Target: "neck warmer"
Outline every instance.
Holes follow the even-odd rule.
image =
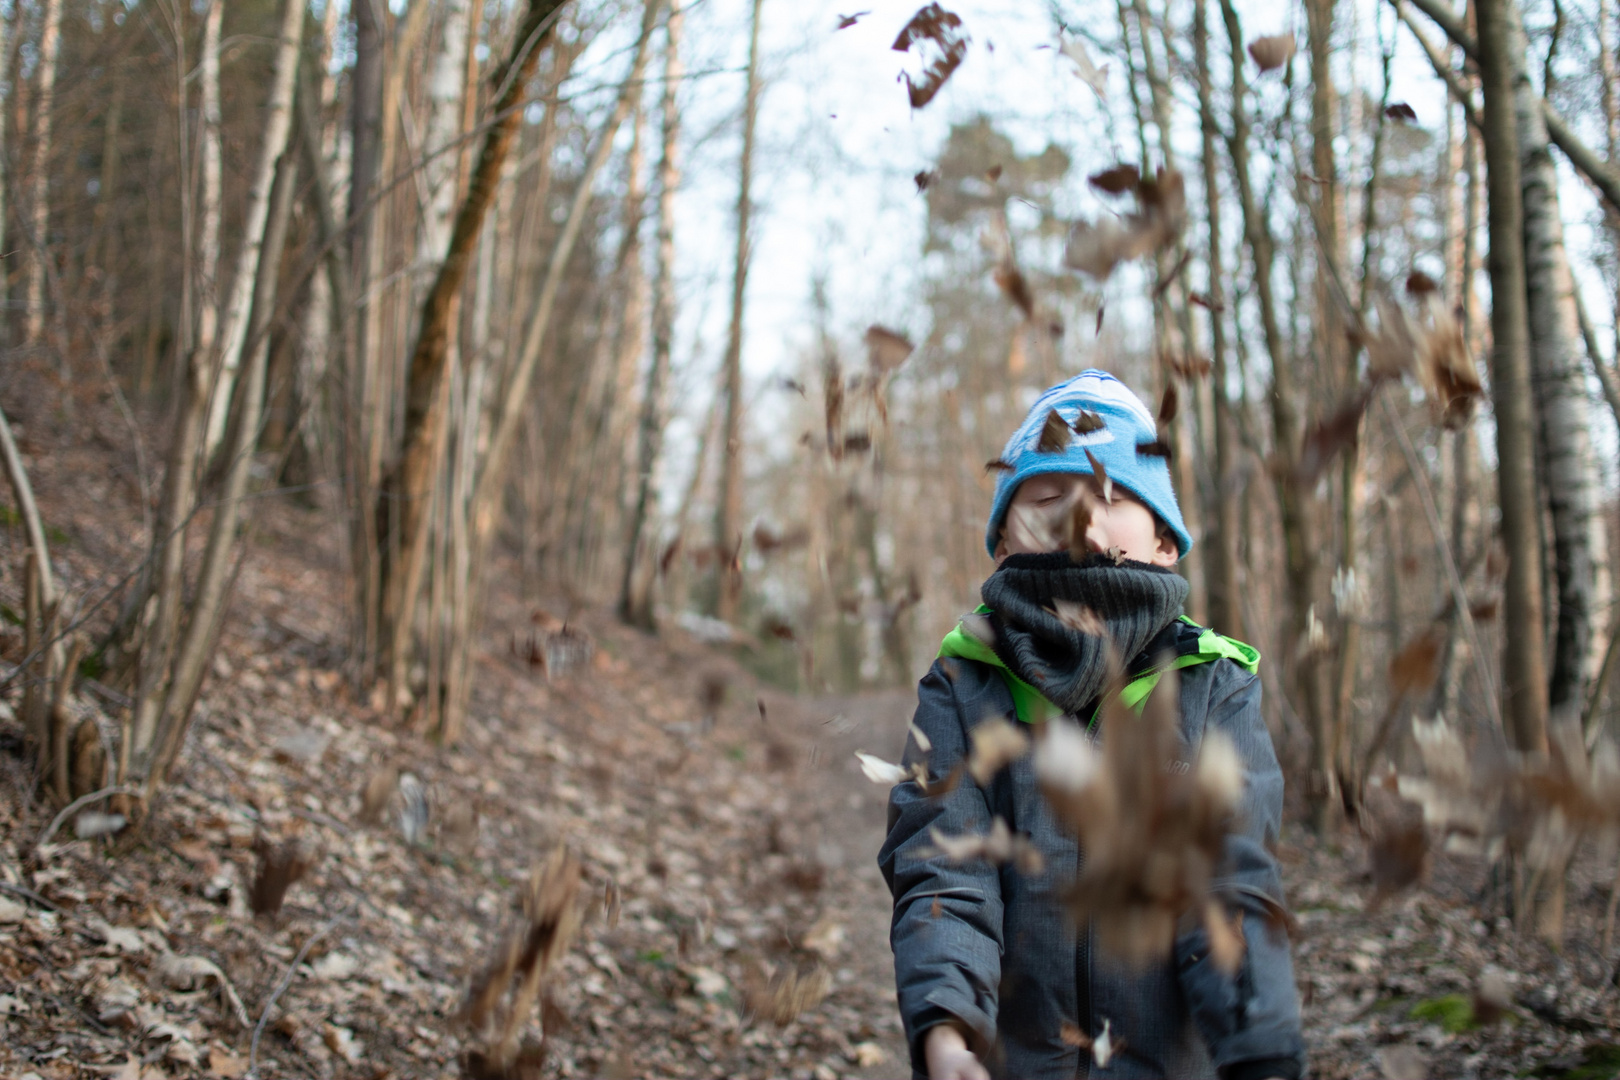
[[[1046,698],[1066,712],[1080,714],[1099,699],[1107,683],[1108,669],[1104,639],[1069,628],[1055,613],[1055,600],[1070,601],[1090,609],[1105,625],[1121,668],[1131,662],[1182,610],[1189,584],[1172,570],[1131,560],[1117,566],[1107,555],[1092,555],[1077,564],[1065,553],[1011,555],[983,584],[980,595],[993,612],[989,616],[995,636],[994,651],[1012,672],[1041,691]]]

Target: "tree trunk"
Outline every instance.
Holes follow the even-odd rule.
[[[493,84],[504,89],[491,105],[495,120],[489,130],[453,228],[445,259],[423,305],[417,340],[407,371],[404,429],[400,455],[382,478],[372,516],[376,531],[376,551],[381,560],[377,591],[382,607],[383,640],[390,643],[387,672],[397,692],[402,634],[407,631],[419,572],[422,529],[426,498],[436,467],[434,451],[444,416],[436,406],[449,354],[451,321],[456,309],[455,299],[469,269],[485,214],[493,200],[503,165],[523,116],[519,107],[563,0],[532,0],[517,27],[507,62],[494,73]]]
[[[1195,0],[1194,29],[1195,66],[1197,71],[1201,137],[1201,160],[1204,184],[1208,247],[1206,255],[1212,370],[1211,388],[1214,426],[1213,528],[1206,527],[1205,537],[1209,619],[1214,628],[1240,639],[1244,634],[1238,598],[1237,540],[1240,527],[1237,500],[1231,490],[1235,449],[1227,389],[1228,378],[1224,313],[1224,257],[1221,245],[1221,214],[1216,141],[1220,129],[1214,113],[1209,65],[1207,0]]]
[[[1534,446],[1521,171],[1515,102],[1517,81],[1525,77],[1510,0],[1475,0],[1479,31],[1478,46],[1484,104],[1482,121],[1488,177],[1489,270],[1492,287],[1492,386],[1497,434],[1498,479],[1503,539],[1509,562],[1505,586],[1504,625],[1520,631],[1504,636],[1504,716],[1509,735],[1521,751],[1546,750],[1547,689],[1540,574],[1541,556],[1537,533],[1538,499],[1535,485]]]
[[[196,328],[193,347],[209,368],[213,368],[220,309],[218,273],[221,220],[221,187],[222,183],[220,85],[220,37],[224,0],[212,0],[205,16],[202,51],[199,63],[199,80],[201,92],[200,142],[201,186],[199,201],[200,226],[197,238],[196,299]]]
[[[1333,803],[1330,717],[1323,692],[1320,657],[1302,654],[1316,595],[1316,534],[1306,496],[1294,479],[1294,464],[1301,442],[1301,425],[1297,407],[1291,356],[1282,335],[1272,281],[1275,244],[1256,197],[1249,170],[1248,119],[1243,68],[1246,63],[1241,26],[1232,0],[1221,0],[1231,48],[1233,76],[1232,129],[1228,144],[1243,214],[1245,235],[1254,264],[1254,287],[1261,311],[1261,324],[1273,374],[1269,397],[1276,457],[1275,484],[1281,515],[1290,616],[1284,640],[1286,649],[1294,655],[1288,669],[1295,710],[1305,717],[1313,743],[1313,758],[1306,785],[1306,798],[1315,822],[1322,825]]]
[[[242,227],[243,242],[238,250],[230,290],[219,323],[220,358],[212,382],[209,407],[202,449],[205,460],[211,458],[224,435],[237,369],[249,331],[249,322],[276,165],[288,146],[304,9],[301,4],[285,3],[281,13],[273,73],[263,123],[263,141],[250,185]],[[214,257],[204,252],[205,260]]]
[[[736,207],[737,232],[730,319],[725,360],[726,402],[720,490],[716,515],[715,542],[718,583],[715,615],[728,623],[738,617],[742,587],[741,573],[733,563],[742,541],[742,386],[741,365],[745,295],[750,254],[751,183],[758,98],[758,49],[762,0],[753,0],[749,53],[746,80],[739,191]]]
[[[646,535],[653,496],[654,475],[662,449],[665,383],[670,369],[676,313],[674,226],[675,195],[680,183],[678,148],[680,116],[677,91],[684,74],[680,50],[683,19],[681,0],[670,0],[666,26],[666,54],[661,106],[661,147],[651,334],[651,357],[641,403],[635,494],[625,546],[618,611],[622,620],[649,630],[654,627],[652,583],[655,573]]]
[[[1597,618],[1607,607],[1607,546],[1598,501],[1597,459],[1591,442],[1584,361],[1581,357],[1573,281],[1564,244],[1556,173],[1540,98],[1524,68],[1528,46],[1517,4],[1502,9],[1509,21],[1517,64],[1514,76],[1515,110],[1520,159],[1531,379],[1538,414],[1543,486],[1550,506],[1557,593],[1557,621],[1548,684],[1548,706],[1553,712],[1579,710],[1602,650]]]
[[[28,179],[31,194],[27,207],[26,229],[29,248],[23,334],[25,344],[39,344],[44,329],[45,313],[46,260],[49,256],[48,232],[49,222],[49,161],[52,145],[52,113],[60,43],[62,0],[44,0],[39,44],[37,79],[34,98],[34,127]]]

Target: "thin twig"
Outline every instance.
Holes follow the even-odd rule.
[[[61,910],[59,906],[48,900],[36,892],[25,887],[0,881],[0,890],[14,894],[51,911],[56,912]]]
[[[114,795],[131,795],[145,800],[144,790],[138,785],[113,785],[80,797],[71,802],[58,813],[41,835],[34,845],[36,850],[42,849],[50,840],[64,822],[78,810],[89,804]]]
[[[1465,635],[1467,639],[1490,717],[1496,727],[1501,728],[1500,707],[1479,640],[1469,601],[1424,471],[1409,438],[1381,389],[1374,394],[1401,449],[1435,540]]]
[[[264,1027],[276,1002],[289,985],[294,974],[312,946],[332,929],[345,920],[340,916],[331,920],[314,932],[302,945],[277,986],[268,999],[255,1027],[250,1047],[249,1067],[244,1080],[258,1080],[256,1061],[258,1048]]]

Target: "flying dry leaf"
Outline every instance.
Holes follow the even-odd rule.
[[[1240,915],[1229,915],[1222,904],[1213,898],[1206,900],[1204,915],[1204,922],[1210,945],[1210,958],[1218,969],[1230,976],[1236,975],[1241,965],[1246,946]]]
[[[1120,164],[1088,177],[1088,183],[1102,192],[1113,195],[1123,194],[1134,189],[1140,181],[1140,172],[1136,165],[1129,164]]]
[[[928,104],[965,58],[969,39],[962,30],[962,21],[956,14],[942,8],[936,1],[918,10],[897,37],[892,47],[893,51],[906,52],[915,44],[930,40],[939,47],[940,55],[927,65],[919,78],[914,82],[909,72],[903,73],[911,108],[918,109]]]
[[[1094,475],[1100,487],[1104,504],[1112,504],[1113,484],[1103,463],[1097,459],[1090,449],[1086,447],[1085,454],[1093,470]]]
[[[842,447],[842,452],[847,455],[852,454],[861,454],[869,452],[872,448],[872,440],[869,432],[861,431],[856,431],[846,434]]]
[[[1390,661],[1388,674],[1390,695],[1424,694],[1434,685],[1439,675],[1439,659],[1444,637],[1439,627],[1431,626],[1424,633],[1404,646]]]
[[[1082,634],[1104,638],[1107,634],[1106,623],[1089,607],[1078,602],[1061,599],[1054,599],[1052,613],[1065,626]]]
[[[1006,297],[1020,309],[1026,319],[1032,319],[1034,315],[1034,297],[1026,278],[1010,258],[997,265],[993,273],[994,281]]]
[[[1415,123],[1418,119],[1415,110],[1408,104],[1404,102],[1397,102],[1385,107],[1384,115],[1390,119],[1402,123]]]
[[[1224,304],[1213,299],[1204,292],[1190,292],[1188,298],[1190,302],[1213,312],[1219,313],[1224,311]]]
[[[920,751],[926,754],[930,752],[932,748],[931,739],[913,722],[908,725],[908,732],[915,741]]]
[[[1293,33],[1258,37],[1249,44],[1248,51],[1262,72],[1274,70],[1285,65],[1296,51],[1296,39]]]
[[[1439,286],[1430,276],[1419,270],[1414,270],[1406,277],[1405,286],[1407,292],[1415,296],[1424,296],[1436,292]]]
[[[1107,426],[1099,413],[1081,409],[1071,427],[1078,435],[1086,435],[1102,429]]]
[[[917,188],[918,194],[926,191],[928,187],[939,179],[939,174],[937,170],[925,170],[916,172],[913,178]]]
[[[1212,370],[1212,361],[1207,357],[1195,354],[1191,355],[1173,355],[1166,358],[1167,365],[1174,376],[1188,382],[1208,376]]]
[[[258,866],[250,894],[250,906],[255,914],[274,915],[280,911],[289,888],[306,874],[312,863],[296,840],[273,845],[261,837],[256,845],[258,849]]]
[[[1155,440],[1151,442],[1138,443],[1136,449],[1139,456],[1151,456],[1165,458],[1168,463],[1172,458],[1173,453],[1169,444],[1162,440]]]
[[[1037,444],[1037,452],[1042,453],[1058,454],[1066,451],[1070,443],[1072,430],[1056,409],[1051,409],[1045,419]]]
[[[831,973],[819,964],[805,972],[790,966],[761,980],[757,973],[745,989],[744,996],[749,1014],[769,1019],[778,1026],[784,1027],[792,1023],[803,1013],[814,1008],[824,1000],[832,987]]]
[[[425,840],[431,810],[425,788],[416,776],[406,772],[400,777],[399,790],[402,797],[402,806],[400,812],[400,827],[408,845],[415,845]]]
[[[1158,416],[1158,424],[1162,428],[1172,423],[1177,415],[1179,407],[1179,397],[1174,382],[1167,384],[1161,400]]]
[[[1092,513],[1091,497],[1081,488],[1068,517],[1066,546],[1073,561],[1080,562],[1088,553],[1088,544],[1087,535],[1090,529]]]
[[[986,473],[993,472],[1013,472],[1017,468],[1013,464],[999,458],[987,461],[984,467]]]
[[[1001,718],[992,718],[977,725],[970,731],[971,747],[967,767],[975,782],[983,786],[999,771],[1028,752],[1030,745],[1028,737],[1010,722]]]
[[[855,25],[861,17],[871,14],[871,12],[865,10],[849,15],[838,15],[838,24],[834,32],[848,28]]]
[[[867,779],[875,783],[892,786],[906,780],[910,774],[905,768],[862,751],[856,751],[855,754]]]
[[[1040,874],[1044,868],[1044,857],[1028,836],[1013,833],[1004,819],[996,815],[987,833],[953,836],[943,833],[936,827],[930,828],[930,837],[940,854],[952,862],[984,861],[996,865],[1014,864],[1019,871],[1028,874]]]
[[[1111,560],[1115,566],[1121,566],[1126,561],[1126,557],[1121,547],[1116,545],[1106,549],[1103,554]]]
[[[1341,451],[1355,446],[1358,442],[1361,419],[1370,401],[1370,393],[1364,390],[1333,414],[1317,422],[1306,435],[1294,471],[1295,479],[1307,486],[1314,485],[1331,462]]]
[[[965,633],[987,646],[994,648],[995,640],[995,632],[992,624],[986,615],[975,612],[962,617],[960,624]]]
[[[992,184],[997,183],[1003,174],[1003,166],[999,163],[991,166],[985,173],[986,179]]]
[[[885,373],[895,370],[911,355],[916,346],[904,335],[875,323],[867,329],[863,338],[868,349],[869,363],[874,372]]]
[[[1075,76],[1088,85],[1100,99],[1106,99],[1108,66],[1106,63],[1100,67],[1094,64],[1083,44],[1078,38],[1071,38],[1062,42],[1059,47],[1060,52],[1075,64]]]
[[[1100,1069],[1106,1069],[1114,1054],[1124,1047],[1124,1039],[1114,1040],[1111,1035],[1111,1019],[1105,1018],[1102,1032],[1092,1041],[1091,1048],[1093,1058]]]

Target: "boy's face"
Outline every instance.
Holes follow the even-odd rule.
[[[1101,484],[1093,476],[1073,474],[1044,474],[1022,481],[1011,500],[995,556],[998,567],[1011,554],[1053,552],[1066,548],[1055,518],[1068,512],[1076,498],[1088,500],[1092,512],[1085,536],[1086,551],[1100,553],[1116,547],[1125,558],[1168,568],[1178,562],[1179,550],[1168,529],[1161,529],[1151,509],[1116,483],[1112,487],[1112,502],[1104,502]]]

